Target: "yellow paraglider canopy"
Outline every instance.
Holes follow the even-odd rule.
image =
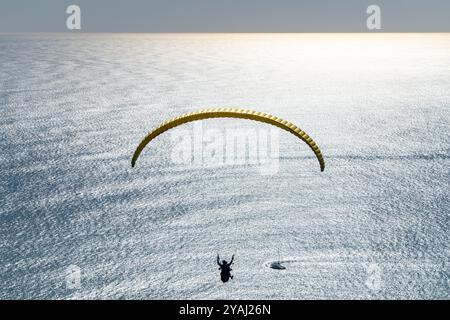
[[[251,110],[231,108],[214,108],[212,109],[205,109],[194,112],[187,113],[177,117],[168,120],[147,134],[147,136],[140,142],[133,155],[131,163],[132,167],[134,167],[139,155],[148,143],[161,134],[170,129],[183,124],[194,121],[212,118],[234,118],[247,119],[270,124],[278,127],[289,132],[304,141],[313,151],[319,162],[321,171],[324,171],[325,167],[325,163],[321,151],[311,137],[295,125],[283,119],[264,113]]]

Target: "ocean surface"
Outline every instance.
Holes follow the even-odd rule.
[[[450,299],[450,34],[0,34],[0,299],[33,299],[361,299]],[[323,173],[308,146],[288,133],[278,129],[278,171],[265,175],[252,163],[220,164],[216,167],[174,163],[174,134],[195,132],[191,123],[159,136],[142,154],[135,169],[129,163],[139,141],[157,124],[182,113],[213,107],[247,108],[275,115],[294,123],[311,135],[321,149],[327,165]],[[269,130],[268,125],[242,119],[204,120],[202,128],[225,134],[227,129]],[[234,279],[223,285],[215,260],[218,252],[227,261],[235,252]],[[287,270],[272,270],[269,263],[280,259]]]

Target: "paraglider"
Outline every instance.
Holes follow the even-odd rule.
[[[148,143],[164,132],[178,126],[189,122],[213,118],[235,118],[246,119],[271,124],[289,132],[302,140],[311,148],[320,164],[320,170],[324,172],[325,164],[321,151],[317,145],[309,135],[295,125],[283,119],[264,113],[251,110],[231,108],[214,108],[212,109],[205,109],[194,112],[187,113],[177,117],[168,120],[153,130],[140,142],[133,155],[131,162],[132,167],[134,167],[139,156]]]
[[[225,260],[222,260],[222,264],[220,261],[219,254],[217,256],[217,263],[219,266],[219,270],[221,270],[220,277],[221,275],[221,281],[224,283],[229,281],[229,279],[233,279],[233,275],[231,275],[231,270],[232,272],[231,265],[233,264],[234,258],[234,253],[233,255],[230,262],[229,263]]]
[[[298,127],[292,123],[272,115],[251,110],[232,108],[213,108],[211,109],[205,109],[184,114],[166,121],[147,134],[137,147],[132,157],[131,164],[134,167],[138,158],[145,147],[154,139],[163,133],[173,128],[189,122],[213,118],[233,118],[246,119],[266,123],[277,127],[289,132],[306,143],[314,153],[319,163],[321,171],[324,171],[325,167],[324,159],[318,146],[310,136]],[[217,263],[219,267],[222,282],[227,282],[231,279],[233,279],[231,266],[234,259],[234,254],[229,264],[226,260],[220,261],[219,255],[217,255]],[[271,264],[270,268],[282,270],[286,269],[279,260]]]

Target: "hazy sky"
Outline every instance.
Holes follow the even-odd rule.
[[[300,0],[137,0],[79,0],[75,1],[61,0],[0,0],[0,32],[66,32],[66,7],[72,3],[81,6],[82,20],[82,31],[89,32],[355,32],[366,31],[366,8],[372,4],[380,5],[382,12],[382,31],[394,32],[399,31],[423,32],[434,31],[450,32],[450,0],[312,0],[308,1]]]

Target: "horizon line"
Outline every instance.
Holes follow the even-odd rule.
[[[80,34],[78,35],[85,34],[419,34],[450,33],[450,31],[385,31],[381,30],[373,31],[303,31],[295,32],[289,31],[285,32],[273,31],[266,32],[262,31],[238,32],[234,31],[226,32],[209,32],[187,31],[170,31],[168,32],[156,31],[93,31],[72,30],[68,31],[0,31],[0,34]]]

